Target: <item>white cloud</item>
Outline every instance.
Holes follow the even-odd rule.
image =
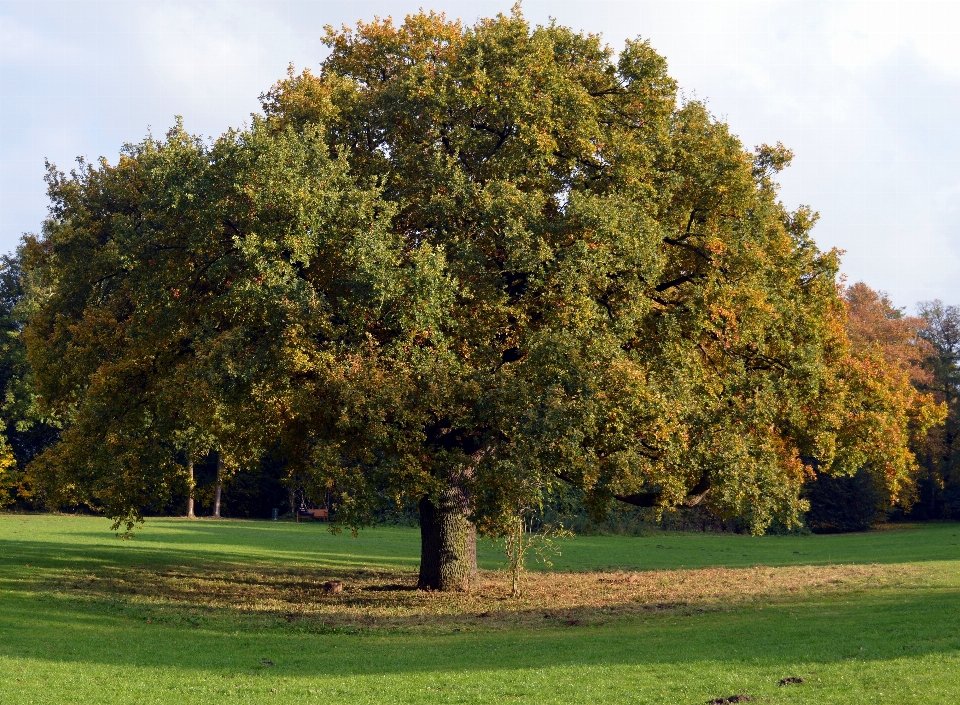
[[[957,35],[957,21],[960,17],[960,6],[955,2],[857,2],[841,4],[831,9],[829,25],[831,58],[839,65],[850,70],[864,69],[889,61],[902,51],[915,52],[931,69],[953,76],[960,76],[960,42]]]

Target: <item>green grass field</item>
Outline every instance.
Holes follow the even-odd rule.
[[[567,542],[552,572],[531,576],[531,594],[516,602],[506,597],[500,576],[489,571],[478,595],[455,597],[413,591],[419,537],[415,530],[394,528],[363,531],[358,538],[329,535],[320,524],[154,519],[130,542],[116,539],[103,518],[0,514],[0,703],[206,703],[210,702],[401,703],[705,703],[714,698],[746,693],[757,703],[960,703],[960,524],[939,524],[847,536],[763,537],[663,533],[647,537],[579,537]],[[494,545],[484,544],[479,556],[482,567],[494,572],[503,562]],[[343,596],[324,596],[319,582],[334,578],[345,581]],[[787,676],[804,678],[803,684],[777,685]]]

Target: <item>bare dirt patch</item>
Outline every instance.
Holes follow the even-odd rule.
[[[220,613],[274,618],[305,627],[378,629],[433,628],[577,627],[606,622],[624,616],[664,613],[691,614],[730,609],[753,603],[769,603],[811,595],[854,591],[906,584],[921,571],[916,565],[844,565],[701,569],[634,572],[527,573],[523,598],[511,599],[509,575],[494,571],[483,571],[478,587],[470,593],[443,593],[417,590],[415,573],[396,571],[328,571],[302,568],[248,567],[128,568],[64,575],[45,589],[70,595],[72,599],[121,601],[131,606],[188,612],[192,617]]]
[[[780,680],[778,685],[782,686],[794,684],[801,684],[805,682],[803,678],[799,677],[788,677]]]

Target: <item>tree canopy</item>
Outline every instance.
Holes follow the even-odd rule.
[[[817,216],[806,207],[790,212],[778,201],[775,175],[793,156],[780,145],[749,151],[701,102],[680,100],[664,60],[644,40],[629,41],[617,55],[598,38],[555,25],[531,27],[518,12],[466,26],[429,13],[326,31],[330,52],[319,73],[291,73],[263,96],[263,116],[210,144],[189,136],[179,124],[164,137],[126,146],[117,163],[83,164],[71,174],[49,171],[51,215],[43,235],[27,243],[31,316],[26,338],[41,400],[66,421],[61,440],[34,464],[49,488],[100,505],[113,516],[137,518],[144,501],[183,479],[184,456],[215,449],[235,468],[277,447],[292,469],[337,494],[339,522],[360,527],[379,508],[419,500],[424,541],[423,586],[454,588],[469,580],[472,526],[497,534],[519,507],[535,506],[559,483],[578,486],[598,517],[616,500],[657,507],[704,503],[721,514],[745,517],[757,533],[777,519],[790,524],[805,507],[799,488],[813,471],[848,475],[870,464],[894,493],[916,468],[908,443],[937,417],[933,404],[907,394],[883,357],[850,344],[844,299],[837,283],[838,253],[819,251],[810,235]]]

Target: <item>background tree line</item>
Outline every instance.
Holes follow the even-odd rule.
[[[789,212],[777,198],[776,175],[793,157],[781,144],[748,150],[700,102],[683,102],[662,58],[644,41],[628,42],[617,56],[597,38],[558,26],[530,27],[516,11],[469,27],[430,13],[327,32],[330,53],[319,74],[292,72],[262,97],[263,111],[250,126],[205,143],[177,125],[163,137],[125,146],[116,163],[83,164],[68,174],[49,168],[50,218],[7,262],[5,371],[8,457],[4,481],[15,501],[96,508],[131,528],[148,512],[167,511],[211,468],[236,496],[244,483],[336,497],[338,525],[357,528],[387,514],[415,508],[423,539],[420,586],[459,590],[474,579],[476,531],[500,536],[569,492],[595,522],[620,503],[662,511],[692,506],[760,534],[772,525],[795,526],[823,478],[866,477],[877,508],[918,506],[927,485],[933,510],[949,484],[951,424],[935,432],[956,397],[942,382],[955,361],[937,367],[950,310],[926,306],[920,324],[862,285],[838,288],[838,252],[821,252],[810,237],[817,217],[808,207]]]
[[[960,507],[956,502],[960,474],[956,469],[955,439],[958,415],[957,334],[960,330],[960,309],[935,301],[917,303],[918,316],[908,316],[885,295],[872,290],[862,282],[845,289],[848,335],[856,349],[877,351],[892,365],[900,369],[914,388],[932,395],[946,412],[940,423],[932,425],[927,434],[913,441],[913,451],[920,460],[913,479],[899,498],[890,497],[865,467],[849,478],[822,476],[807,485],[807,493],[812,505],[806,522],[817,531],[847,531],[868,529],[875,521],[886,519],[959,519]]]

